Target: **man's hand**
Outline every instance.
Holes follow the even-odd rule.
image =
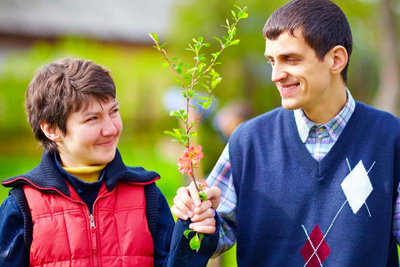
[[[193,181],[188,187],[182,187],[177,190],[177,194],[174,199],[174,204],[171,208],[171,212],[177,217],[183,220],[188,220],[186,219],[191,218],[192,222],[189,227],[193,230],[200,233],[212,234],[216,231],[215,218],[214,220],[215,210],[219,204],[221,196],[221,192],[219,188],[214,186],[210,188],[204,187],[203,190],[207,195],[207,200],[202,203],[200,199]]]

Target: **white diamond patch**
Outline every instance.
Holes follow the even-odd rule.
[[[355,215],[363,205],[372,191],[373,189],[372,185],[368,176],[368,174],[361,160],[356,166],[344,180],[341,185],[342,188],[352,210]]]

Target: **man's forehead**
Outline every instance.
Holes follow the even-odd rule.
[[[266,37],[265,50],[265,56],[268,57],[277,56],[283,54],[283,55],[290,54],[295,54],[299,53],[304,50],[305,46],[309,46],[306,43],[301,30],[295,30],[293,35],[287,31],[282,32],[275,40],[271,40]]]

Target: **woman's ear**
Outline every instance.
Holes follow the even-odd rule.
[[[331,73],[334,74],[340,74],[345,67],[348,61],[348,54],[346,50],[343,46],[339,45],[338,45],[334,47],[328,52],[332,60],[331,69]]]
[[[48,139],[54,142],[60,141],[60,134],[57,128],[57,127],[52,126],[46,122],[41,122],[40,127],[42,131]]]

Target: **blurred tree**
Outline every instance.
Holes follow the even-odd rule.
[[[385,110],[395,115],[399,113],[400,77],[399,79],[400,71],[399,54],[396,17],[394,10],[394,1],[388,0],[381,0],[379,3],[379,11],[380,15],[379,28],[380,36],[379,40],[380,78],[378,93],[374,102],[375,106],[380,109]]]

